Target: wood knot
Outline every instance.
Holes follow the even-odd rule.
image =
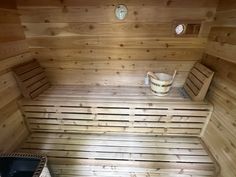
[[[68,8],[65,6],[63,6],[62,12],[64,13],[68,13]]]
[[[208,18],[211,18],[215,15],[214,14],[212,11],[208,11],[206,14],[207,19]]]
[[[173,0],[167,0],[166,5],[167,7],[171,5],[172,1]]]
[[[94,29],[94,26],[93,25],[89,25],[89,29],[92,30]]]
[[[140,27],[139,26],[138,24],[134,24],[136,25],[134,26],[136,29]]]

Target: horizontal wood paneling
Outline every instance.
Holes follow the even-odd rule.
[[[21,24],[17,24],[11,23],[7,24],[7,23],[5,24],[1,24],[0,32],[1,34],[0,38],[0,42],[5,42],[14,41],[16,38],[20,40],[21,39],[25,39],[25,36],[23,32],[22,34],[22,30],[18,30],[22,28]]]
[[[15,56],[19,55],[20,54],[24,53],[28,51],[28,46],[25,40],[18,40],[16,41],[4,42],[0,43],[0,60]]]
[[[16,9],[16,1],[10,0],[1,0],[0,7],[0,8],[9,9]]]
[[[9,72],[5,74],[0,76],[0,81],[1,79],[0,86],[1,86],[0,93],[0,108],[1,108],[14,99],[20,95],[20,93],[17,86],[16,82],[12,74],[12,73]]]
[[[216,14],[214,26],[219,26],[223,27],[226,26],[231,27],[235,26],[236,22],[235,15],[236,17],[236,9],[232,4],[231,6],[232,2],[228,3],[229,0],[225,1],[227,3],[223,3],[228,5],[226,5],[228,9],[226,9],[218,10]],[[222,0],[221,1],[222,3]]]
[[[206,52],[211,55],[221,58],[225,60],[230,61],[235,63],[236,61],[235,57],[236,55],[235,45],[236,43],[236,27],[235,22],[234,26],[225,27],[225,26],[219,27],[221,26],[214,26],[211,30],[211,32],[209,36],[209,41],[206,48]],[[235,16],[236,18],[236,13]]]
[[[141,61],[145,62],[144,58],[147,60],[160,61],[170,61],[177,62],[178,60],[185,61],[195,61],[202,57],[202,49],[175,49],[165,48],[156,50],[156,49],[150,50],[152,49],[145,49],[145,48],[137,50],[138,49],[133,49],[117,48],[116,50],[112,50],[108,48],[101,48],[79,49],[58,49],[38,48],[36,49],[31,49],[32,53],[35,58],[40,58],[43,62],[44,60],[61,61],[73,61],[78,63],[78,60],[83,61],[106,61],[119,60],[121,61],[126,60],[132,62],[137,61]]]
[[[17,111],[18,109],[17,103],[17,99],[15,99],[13,100],[6,105],[2,108],[0,110],[2,118],[1,117],[1,122],[5,121],[9,116],[11,116],[12,113]]]
[[[79,83],[82,85],[115,85],[117,86],[125,84],[128,86],[143,86],[144,84],[143,76],[150,70],[155,70],[159,67],[159,71],[166,72],[177,69],[179,71],[176,78],[175,82],[175,86],[181,86],[185,80],[190,69],[194,65],[195,61],[183,61],[181,64],[179,61],[145,60],[131,60],[113,59],[99,60],[87,59],[85,58],[80,60],[79,57],[77,61],[73,60],[58,60],[53,56],[54,59],[40,60],[42,66],[47,68],[47,76],[57,84],[68,84]],[[127,83],[128,79],[133,81],[131,83]],[[77,72],[73,72],[76,68]],[[60,80],[63,79],[63,82]],[[133,76],[135,73],[135,77]],[[75,78],[71,76],[77,77]]]
[[[71,0],[60,1],[56,0],[40,1],[34,1],[18,0],[18,7],[21,17],[22,25],[25,31],[26,38],[34,57],[40,61],[48,74],[50,79],[53,84],[96,85],[116,85],[124,86],[128,85],[137,86],[143,86],[143,81],[147,71],[164,71],[169,73],[173,73],[175,68],[179,71],[175,85],[182,86],[187,73],[191,68],[194,62],[200,59],[207,41],[206,37],[217,6],[217,0],[171,1],[161,0],[133,1],[122,0],[120,3],[126,4],[129,10],[127,18],[123,21],[119,21],[115,18],[114,11],[115,5],[119,2],[104,0],[100,1],[90,0],[86,1],[82,0],[77,1]],[[202,22],[202,26],[199,36],[186,37],[182,38],[175,37],[173,30],[173,24],[175,20],[196,20]],[[171,62],[171,67],[166,67],[168,66]]]
[[[235,92],[236,84],[236,64],[235,55],[236,57],[235,48],[235,42],[236,24],[235,26],[236,12],[235,1],[227,0],[221,0],[216,16],[216,21],[210,32],[209,38],[209,42],[206,49],[206,54],[201,62],[216,72],[207,97],[208,100],[214,104],[214,111],[211,119],[202,138],[221,166],[221,177],[231,177],[236,176],[235,163],[236,165],[236,135],[235,137],[236,129],[236,90]]]
[[[94,70],[77,70],[76,73],[74,69],[47,68],[46,73],[50,80],[52,80],[54,84],[59,85],[75,85],[73,84],[82,85],[108,85],[113,86],[111,85],[118,86],[144,86],[144,77],[147,73],[144,71],[128,71],[106,70],[100,70],[100,71],[96,69]],[[179,72],[176,77],[174,84],[174,86],[178,86],[179,87],[183,85],[186,78],[187,78],[188,72]],[[174,73],[169,73],[172,74]]]
[[[222,11],[227,10],[225,11],[230,10],[235,10],[236,8],[236,2],[233,0],[225,0],[227,1],[220,0],[218,6],[217,11]]]
[[[209,41],[209,42],[206,48],[208,54],[221,58],[222,58],[228,61],[232,62],[236,62],[235,56],[236,54],[235,45],[231,45],[226,43],[227,44],[223,44],[218,42]]]
[[[16,112],[12,112],[12,113],[5,121],[1,122],[0,131],[1,132],[0,136],[1,144],[0,148],[0,152],[9,152],[14,151],[21,142],[27,137],[28,133],[28,131],[25,124],[24,123],[21,113],[18,109]]]
[[[45,7],[45,6],[52,7],[69,6],[77,7],[84,6],[94,6],[95,3],[98,6],[114,6],[117,2],[117,0],[99,0],[101,1],[93,0],[88,0],[90,1],[84,0],[62,0],[64,1],[56,0],[40,0],[42,1],[34,0],[18,0],[18,5],[22,7],[32,7],[30,6]],[[216,7],[217,3],[217,1],[213,0],[200,0],[196,1],[182,0],[171,1],[161,0],[148,0],[144,1],[130,0],[120,0],[119,2],[120,4],[124,4],[136,6],[149,6],[170,7],[191,7],[195,8],[204,7],[204,8],[209,7]]]
[[[141,22],[133,23],[96,23],[81,22],[77,23],[24,23],[22,24],[25,30],[26,37],[55,37],[78,36],[115,36],[113,35],[120,36],[127,36],[127,37],[131,36],[150,37],[159,36],[168,37],[173,35],[172,27],[172,23],[159,23],[161,24],[153,23],[139,23]]]
[[[125,22],[117,23],[97,23],[89,22],[67,23],[23,23],[22,25],[25,30],[26,37],[56,37],[77,36],[117,36],[121,36],[133,37],[137,36],[142,37],[174,37],[172,26],[173,28],[173,22],[154,23],[156,22],[140,22],[136,22],[124,23]],[[210,22],[204,22],[201,30],[199,36],[207,37],[209,30]],[[198,35],[192,35],[196,37]]]
[[[28,134],[28,130],[27,129],[20,111],[19,110],[17,104],[17,99],[21,95],[11,71],[11,67],[22,62],[29,60],[30,56],[27,43],[26,44],[25,38],[18,14],[15,8],[11,5],[16,3],[13,1],[0,1],[0,7],[9,8],[7,9],[0,9],[0,152],[10,152],[14,150]]]
[[[118,22],[114,14],[114,6],[97,6],[95,1],[93,6],[87,6],[86,3],[78,7],[66,7],[66,6],[55,8],[50,8],[47,6],[43,6],[46,8],[29,8],[19,7],[21,15],[22,22],[34,23],[35,22],[41,23],[46,22],[59,22],[57,23],[64,22],[64,23],[71,22],[88,22],[105,23]],[[214,16],[215,7],[210,8],[206,8],[186,7],[169,8],[164,6],[163,7],[151,6],[129,6],[127,3],[129,11],[128,17],[123,22],[157,22],[161,23],[166,22],[171,22],[176,19],[186,19],[186,15],[192,20],[212,20]]]
[[[191,38],[157,38],[149,37],[151,38],[145,37],[147,38],[138,37],[140,38],[120,37],[71,37],[45,38],[41,37],[43,38],[39,38],[29,39],[27,40],[31,48],[78,48],[76,49],[85,48],[109,48],[114,50],[117,48],[136,48],[156,49],[156,50],[160,48],[187,48],[185,49],[192,48],[204,48],[205,44],[206,44],[207,40],[202,38],[195,39]]]
[[[21,54],[8,58],[7,58],[0,60],[0,73],[3,74],[8,72],[12,70],[11,69],[12,67],[17,65],[21,63],[23,63],[31,59],[32,57],[31,53],[28,50],[28,52]]]
[[[147,69],[155,70],[158,67],[160,67],[160,70],[164,71],[170,69],[176,69],[180,71],[184,71],[187,72],[193,65],[195,61],[185,61],[181,64],[177,61],[165,61],[145,60],[136,61],[134,60],[104,60],[90,60],[90,62],[86,61],[87,60],[82,60],[78,62],[74,62],[70,60],[57,60],[59,61],[53,60],[42,60],[41,62],[42,66],[50,68],[54,68],[55,67],[60,68],[71,69],[75,68],[80,69],[85,69],[96,70],[98,71],[103,69],[110,70],[116,70],[120,71],[125,70],[131,70],[129,71],[136,70],[142,70],[147,71]],[[113,67],[111,69],[111,66],[115,66]]]
[[[12,9],[8,9],[0,8],[0,23],[3,24],[15,23],[15,24],[19,23],[18,24],[20,23],[20,19],[18,18],[16,18],[19,14],[16,10]]]
[[[236,34],[235,27],[216,27],[212,28],[211,32],[208,37],[210,41],[213,41],[224,44],[226,43],[228,44],[235,45],[236,43]]]

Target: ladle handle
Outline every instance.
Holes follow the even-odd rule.
[[[173,75],[172,78],[172,82],[175,78],[177,73],[177,70],[175,70]]]

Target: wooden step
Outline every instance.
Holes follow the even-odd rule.
[[[22,145],[18,151],[32,153],[43,153],[47,155],[49,159],[49,165],[51,168],[54,175],[59,177],[66,176],[70,177],[75,176],[128,176],[146,177],[147,176],[153,177],[160,176],[173,177],[171,176],[190,177],[210,177],[214,176],[216,167],[214,162],[205,150],[200,140],[200,139],[192,137],[175,137],[144,135],[126,135],[114,134],[110,135],[102,134],[80,134],[52,133],[33,133]]]

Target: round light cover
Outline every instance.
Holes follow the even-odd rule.
[[[184,34],[185,32],[186,27],[185,26],[184,24],[181,24],[177,25],[175,29],[175,33],[178,35]]]
[[[115,10],[115,14],[117,19],[122,20],[124,20],[127,15],[128,11],[127,7],[124,5],[118,5]]]

